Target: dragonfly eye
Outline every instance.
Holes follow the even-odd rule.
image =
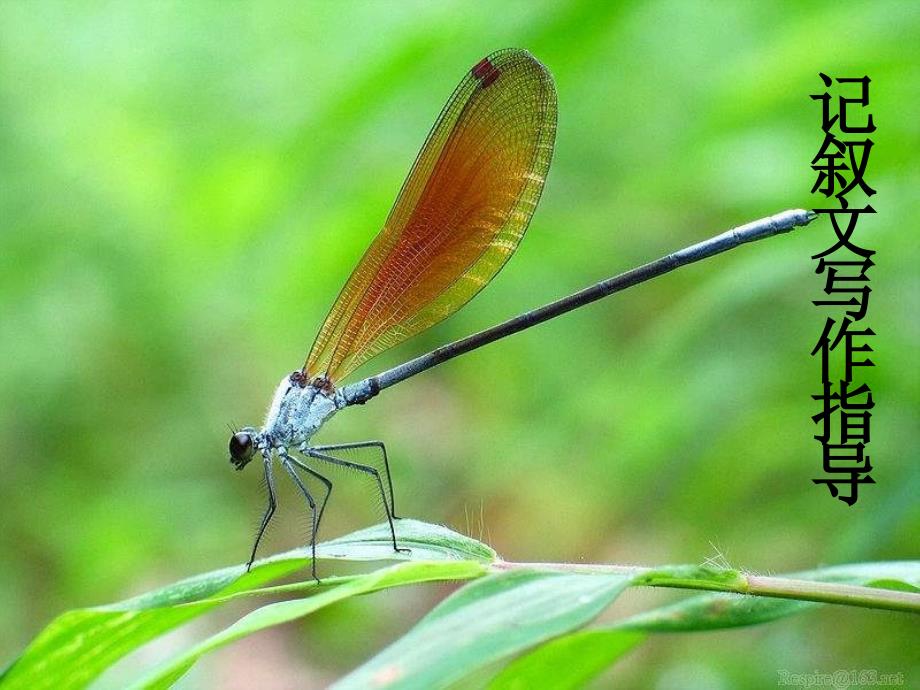
[[[254,446],[252,438],[248,433],[240,432],[232,436],[229,443],[229,450],[231,457],[231,462],[235,465],[238,470],[243,468],[251,458],[254,453]]]

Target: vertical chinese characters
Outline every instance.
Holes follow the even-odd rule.
[[[877,192],[866,181],[865,175],[873,141],[867,136],[876,130],[872,114],[868,110],[870,77],[833,79],[820,73],[826,91],[810,97],[822,103],[821,124],[823,140],[811,164],[817,176],[812,190],[836,201],[839,206],[813,209],[830,217],[834,235],[831,246],[812,257],[816,262],[816,273],[825,277],[823,291],[827,298],[812,302],[823,309],[824,326],[811,354],[821,358],[821,393],[811,396],[820,404],[820,411],[811,418],[820,429],[816,437],[822,448],[824,478],[813,479],[814,483],[827,485],[831,495],[852,506],[857,501],[859,484],[875,484],[867,447],[870,440],[871,412],[875,404],[870,386],[858,382],[861,368],[875,366],[868,353],[874,351],[870,343],[875,333],[865,322],[871,291],[868,274],[875,251],[861,246],[855,236],[858,221],[865,214],[875,214],[874,208],[868,202],[861,208],[851,207],[847,198],[854,191],[867,199]]]

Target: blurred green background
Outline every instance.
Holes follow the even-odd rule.
[[[774,573],[843,562],[918,557],[918,255],[916,239],[920,17],[915,3],[688,3],[672,0],[646,3],[569,2],[161,3],[3,3],[0,7],[0,506],[0,659],[9,659],[62,609],[113,601],[176,579],[246,559],[264,501],[257,467],[237,475],[226,460],[227,423],[259,424],[279,378],[300,366],[327,308],[386,215],[430,125],[463,72],[485,54],[507,45],[529,48],[557,80],[560,114],[556,155],[541,205],[518,253],[492,285],[461,313],[360,370],[365,375],[714,233],[789,207],[822,205],[809,164],[819,145],[818,73],[870,77],[877,130],[868,174],[878,215],[860,222],[858,236],[877,253],[869,315],[877,367],[864,375],[877,396],[871,448],[876,481],[850,509],[810,481],[820,473],[820,448],[813,438],[819,363],[808,355],[823,326],[823,312],[811,305],[823,283],[809,257],[830,244],[829,222],[707,261],[456,360],[335,418],[319,441],[385,439],[391,452],[399,512],[485,538],[509,560],[558,559],[646,564],[698,562],[720,554],[733,566]],[[896,614],[830,608],[753,630],[654,637],[600,684],[664,688],[771,687],[779,669],[802,672],[869,667],[917,679],[916,623]],[[185,687],[321,687],[409,628],[449,587],[393,591],[346,604],[304,623],[252,638],[202,661]],[[368,489],[353,479],[339,482],[324,525],[326,538],[378,521]],[[287,485],[264,554],[303,544],[308,521],[302,504]],[[154,659],[219,625],[220,619],[181,630],[149,653]],[[670,598],[659,592],[631,592],[610,615]]]

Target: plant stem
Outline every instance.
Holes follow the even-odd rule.
[[[503,571],[520,569],[593,574],[613,574],[634,576],[636,585],[728,592],[823,603],[829,603],[906,612],[920,613],[920,594],[865,586],[790,578],[752,575],[729,569],[702,568],[697,570],[700,575],[694,576],[692,569],[678,568],[673,572],[663,569],[630,566],[564,563],[521,563],[497,561],[491,565],[494,570]]]
[[[839,583],[821,582],[788,578],[747,575],[748,593],[772,597],[812,601],[917,613],[920,613],[920,594],[886,589]]]

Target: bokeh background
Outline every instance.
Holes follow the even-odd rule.
[[[819,364],[809,355],[825,318],[811,303],[823,284],[809,257],[831,243],[828,222],[685,269],[457,360],[337,417],[320,435],[323,442],[381,438],[389,444],[400,512],[484,538],[508,559],[662,564],[722,558],[733,566],[774,573],[847,562],[918,557],[918,283],[917,218],[920,13],[914,3],[697,3],[653,2],[3,3],[0,7],[0,516],[0,658],[9,659],[62,609],[111,602],[191,574],[245,560],[264,501],[257,468],[237,475],[226,461],[227,423],[259,423],[278,379],[300,365],[332,299],[382,222],[432,122],[463,72],[490,51],[511,45],[529,48],[556,75],[560,112],[556,155],[540,207],[518,253],[492,285],[458,315],[362,368],[366,375],[731,226],[791,207],[822,205],[809,164],[819,145],[818,73],[872,77],[872,107],[878,127],[868,172],[878,216],[861,220],[858,236],[877,253],[868,323],[877,332],[874,370],[862,372],[877,396],[871,448],[877,482],[850,508],[810,481],[820,470],[820,448],[813,439]],[[599,684],[663,688],[770,687],[778,673],[865,667],[917,676],[916,623],[896,614],[831,609],[744,631],[655,637]],[[449,587],[430,586],[374,595],[233,646],[200,662],[185,687],[322,687],[408,629]],[[333,537],[380,520],[366,486],[340,480],[323,535]],[[286,487],[264,554],[303,544],[307,521],[298,498]],[[240,609],[183,629],[148,652],[154,659],[234,618]],[[615,616],[673,595],[631,591],[610,614]],[[115,688],[124,679],[114,671],[102,683]]]

